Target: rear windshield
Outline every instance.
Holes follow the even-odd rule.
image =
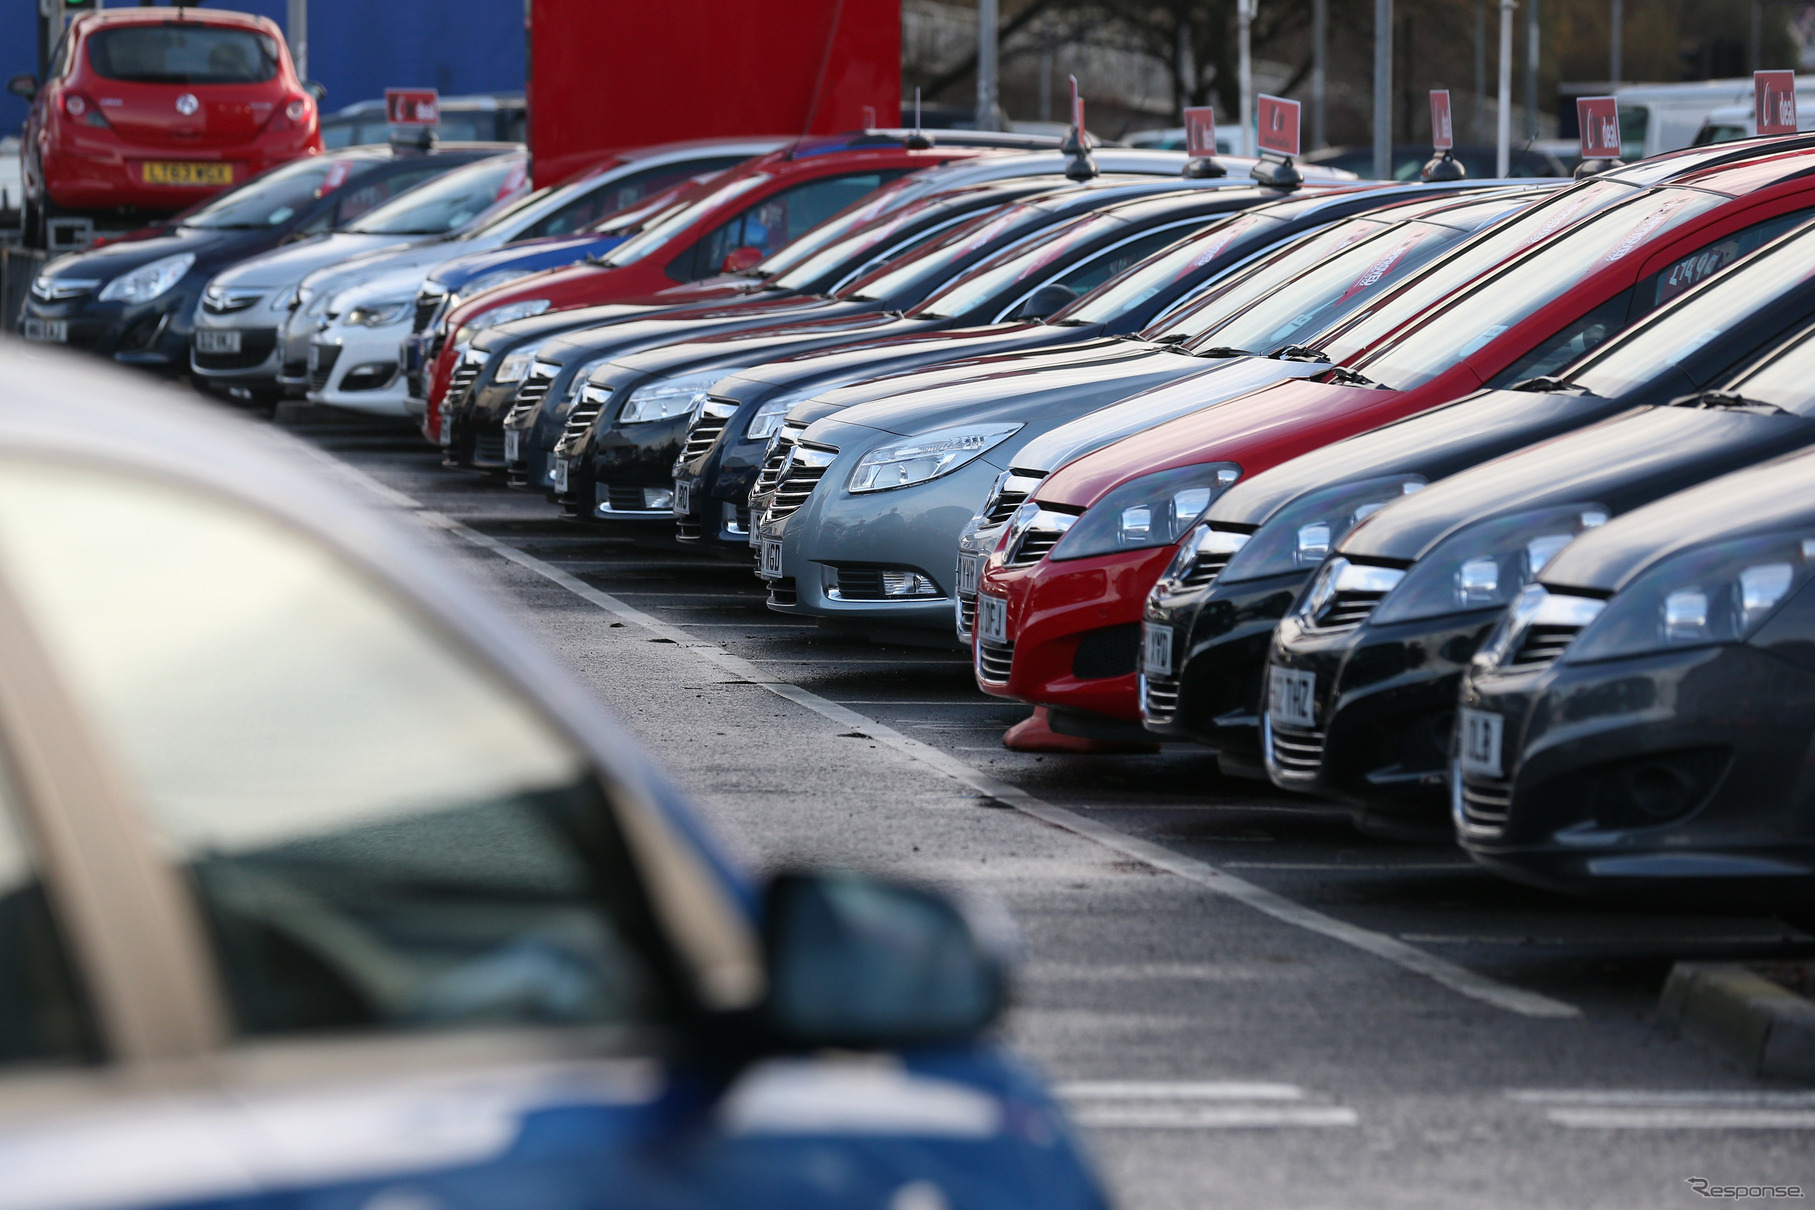
[[[320,156],[302,159],[269,171],[243,186],[216,197],[183,220],[183,225],[195,228],[258,228],[282,224],[332,191],[371,162],[363,157]]]
[[[523,157],[516,155],[495,156],[445,175],[377,208],[346,228],[351,231],[379,234],[440,234],[458,231],[502,200],[508,200],[525,186]]]
[[[266,82],[276,77],[279,54],[275,38],[252,31],[173,22],[157,25],[128,26],[98,31],[87,40],[90,67],[100,76],[117,81],[176,84],[226,84]]]

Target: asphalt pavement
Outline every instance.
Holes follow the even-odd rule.
[[[1223,778],[1206,751],[1174,745],[1153,756],[1036,756],[1005,751],[999,736],[1028,710],[978,693],[962,652],[880,645],[769,612],[750,567],[634,540],[560,515],[546,501],[475,472],[448,469],[410,428],[374,421],[304,418],[290,425],[347,472],[349,487],[396,509],[504,599],[527,627],[576,670],[753,864],[836,863],[1000,897],[1021,927],[1027,951],[1005,1037],[1056,1083],[1122,1207],[1671,1207],[1706,1203],[1690,1185],[1815,1185],[1815,1092],[1762,1082],[1653,1022],[1656,997],[1672,961],[1809,958],[1815,941],[1773,917],[1609,908],[1510,885],[1472,867],[1456,849],[1362,838],[1338,810],[1249,781]]]

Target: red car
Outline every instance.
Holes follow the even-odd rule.
[[[1320,446],[1418,413],[1486,386],[1501,387],[1551,373],[1650,310],[1757,246],[1815,215],[1815,154],[1803,151],[1765,155],[1668,177],[1646,164],[1647,177],[1590,178],[1482,234],[1314,348],[1294,350],[1295,356],[1329,360],[1334,368],[1316,377],[1282,383],[1173,421],[1078,459],[1046,478],[1012,521],[982,574],[973,663],[983,691],[1048,706],[1048,724],[1061,733],[1101,740],[1142,739],[1137,683],[1143,603],[1195,520],[1226,485]]]
[[[427,345],[440,348],[428,386],[428,408],[433,413],[465,348],[467,332],[501,320],[649,296],[675,284],[702,280],[729,269],[747,268],[869,192],[909,172],[981,153],[976,146],[939,146],[917,149],[869,134],[853,141],[838,137],[803,140],[740,165],[694,187],[667,213],[596,262],[531,275],[474,296],[451,311],[441,322],[446,338],[431,337]]]
[[[13,77],[8,90],[33,99],[21,146],[26,235],[42,244],[48,220],[63,212],[157,215],[174,213],[281,163],[322,151],[316,102],[297,76],[279,26],[261,16],[205,9],[134,7],[82,14],[73,21],[53,52],[47,78],[41,85],[31,76]]]

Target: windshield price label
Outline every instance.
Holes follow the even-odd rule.
[[[1754,72],[1756,133],[1761,136],[1795,134],[1798,129],[1795,89],[1795,74],[1791,69]]]

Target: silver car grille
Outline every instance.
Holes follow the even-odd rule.
[[[1532,671],[1549,666],[1560,657],[1583,627],[1579,625],[1555,624],[1534,624],[1527,628],[1513,654],[1501,664],[1503,671]]]
[[[679,461],[683,463],[691,462],[705,455],[717,441],[737,411],[737,405],[732,402],[709,398],[692,421]]]
[[[994,684],[1006,684],[1010,678],[1014,649],[1014,643],[999,644],[979,639],[976,645],[976,671],[979,678]]]
[[[801,441],[793,448],[784,472],[775,487],[768,509],[769,518],[781,518],[790,515],[804,505],[838,453],[833,447],[810,445]]]
[[[1502,830],[1510,814],[1512,791],[1510,780],[1463,775],[1461,781],[1461,802],[1464,819],[1471,831],[1496,834]]]
[[[589,385],[582,389],[579,399],[573,406],[566,420],[560,442],[566,444],[576,441],[584,436],[609,402],[613,388]]]
[[[1156,722],[1170,722],[1176,713],[1179,695],[1179,682],[1175,678],[1144,675],[1142,679],[1142,709],[1145,719]]]
[[[1271,729],[1271,756],[1276,767],[1283,773],[1304,777],[1314,777],[1321,766],[1326,736],[1322,731],[1306,731],[1272,725]]]
[[[778,483],[789,453],[798,441],[806,426],[785,424],[767,453],[753,489],[753,494],[771,492]]]
[[[1328,607],[1315,618],[1315,628],[1321,631],[1330,631],[1348,629],[1358,626],[1367,619],[1388,593],[1382,591],[1360,590],[1342,590],[1337,592]]]
[[[472,389],[480,375],[488,359],[488,355],[481,352],[468,351],[451,374],[446,395],[447,403],[454,406],[460,405]]]
[[[511,424],[522,420],[539,407],[551,388],[560,367],[541,362],[534,362],[514,396],[512,406],[506,417],[505,424]]]

